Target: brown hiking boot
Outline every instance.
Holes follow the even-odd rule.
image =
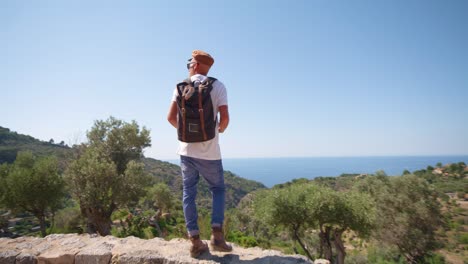
[[[212,233],[210,243],[211,246],[214,251],[228,252],[232,251],[232,246],[227,244],[225,240],[223,231],[221,227],[212,227]]]
[[[192,245],[190,249],[190,253],[191,257],[196,258],[206,251],[208,251],[208,247],[206,243],[205,243],[200,239],[199,235],[197,235],[190,237],[192,244]]]

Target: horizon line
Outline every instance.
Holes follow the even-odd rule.
[[[225,159],[273,159],[294,158],[299,158],[297,159],[304,158],[377,158],[400,157],[468,157],[468,154],[403,154],[399,155],[393,154],[394,155],[388,154],[390,155],[340,155],[332,156],[334,155],[322,156],[266,156],[260,157],[262,156],[250,157],[222,157],[223,161]],[[178,157],[168,158],[156,158],[147,156],[146,158],[150,158],[162,160],[163,161],[176,160],[180,159]]]

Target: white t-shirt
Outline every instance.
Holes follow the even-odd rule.
[[[219,134],[218,130],[219,124],[217,122],[215,132],[215,137],[208,141],[202,142],[188,143],[179,141],[179,147],[177,153],[178,155],[187,156],[200,159],[211,160],[221,160],[221,153],[219,143]],[[213,105],[214,116],[215,120],[219,112],[219,107],[228,104],[227,99],[227,92],[225,87],[223,83],[218,80],[213,83],[213,88],[210,94]],[[205,81],[207,77],[200,74],[196,74],[191,77],[192,82],[200,81],[201,83]],[[177,99],[178,93],[176,88],[173,93],[172,100],[175,103]]]

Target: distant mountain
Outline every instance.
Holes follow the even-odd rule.
[[[0,164],[5,163],[13,163],[19,151],[30,150],[37,156],[52,155],[57,157],[62,168],[66,166],[67,161],[72,155],[73,149],[64,144],[55,144],[51,142],[40,141],[28,135],[19,134],[8,129],[0,126]],[[182,197],[182,179],[180,171],[180,167],[174,164],[150,158],[143,158],[142,162],[145,164],[145,170],[155,178],[157,182],[164,182],[180,197]],[[226,207],[229,208],[235,207],[242,198],[248,193],[258,189],[266,188],[264,185],[258,182],[242,178],[229,171],[225,171],[226,197]],[[211,206],[211,196],[208,186],[204,180],[200,178],[198,203],[208,207]]]
[[[182,178],[179,166],[171,163],[149,158],[145,158],[143,161],[145,165],[145,169],[158,180],[165,183],[171,187],[175,193],[181,197],[183,188],[182,182]],[[226,207],[229,208],[235,207],[245,195],[255,190],[266,188],[262,183],[242,178],[229,171],[224,171],[226,190]],[[208,185],[200,176],[200,183],[198,187],[198,192],[200,196],[198,203],[209,208],[211,205],[211,196]]]
[[[71,148],[64,144],[63,141],[59,144],[55,144],[52,142],[47,142],[36,139],[28,135],[19,134],[9,129],[0,126],[0,164],[5,163],[12,163],[16,158],[17,152],[22,151],[28,150],[32,151],[35,155],[39,156],[50,155],[55,155],[59,159],[65,159],[68,153],[70,153]]]

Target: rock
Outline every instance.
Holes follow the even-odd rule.
[[[83,264],[93,263],[102,264],[162,263],[169,264],[184,264],[188,263],[211,264],[217,263],[236,264],[273,264],[278,263],[285,264],[308,263],[313,263],[303,256],[297,255],[285,255],[280,252],[272,250],[264,250],[260,248],[243,248],[233,244],[233,251],[226,253],[213,251],[202,254],[199,259],[191,258],[189,254],[190,241],[183,239],[175,239],[168,241],[158,238],[146,240],[133,237],[117,238],[110,236],[102,237],[98,236],[70,234],[54,234],[44,238],[24,237],[13,239],[0,239],[0,264],[16,263],[27,264],[53,264],[57,263],[64,264],[70,263]]]
[[[112,249],[115,245],[105,242],[100,243],[98,242],[87,247],[80,251],[75,257],[75,264],[86,264],[90,263],[101,264],[107,264],[111,262],[112,256]]]
[[[330,264],[330,261],[325,259],[317,259],[312,263],[315,264]]]
[[[37,263],[37,259],[36,255],[34,255],[30,253],[20,253],[16,258],[16,264],[35,264]]]
[[[40,254],[37,259],[38,259],[38,264],[65,264],[67,263],[74,264],[75,254],[74,252],[69,252],[59,249],[53,249],[55,250],[50,250]]]
[[[12,250],[8,250],[2,251],[4,250],[0,248],[0,263],[3,264],[15,264],[16,256],[19,255],[20,252],[19,252]]]

